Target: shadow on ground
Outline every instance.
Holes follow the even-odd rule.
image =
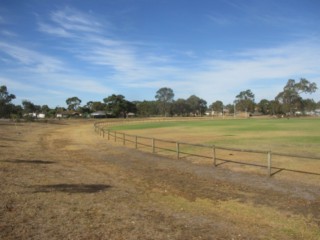
[[[33,192],[36,193],[46,193],[55,192],[74,193],[93,193],[105,191],[111,187],[110,185],[100,184],[56,184],[54,185],[41,185],[34,187],[37,189]]]
[[[21,164],[51,164],[55,163],[54,161],[40,160],[22,160],[16,159],[14,160],[6,160],[1,162],[5,162],[12,163]]]

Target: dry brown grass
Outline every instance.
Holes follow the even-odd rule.
[[[67,121],[53,124],[22,123],[17,125],[0,123],[0,190],[1,198],[0,221],[0,239],[7,239],[303,239],[318,239],[320,219],[320,198],[319,187],[296,179],[292,181],[232,171],[221,166],[214,169],[205,165],[193,164],[182,159],[178,160],[145,153],[121,146],[98,136],[93,130],[92,122],[82,121]]]

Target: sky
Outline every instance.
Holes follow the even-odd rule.
[[[9,92],[16,95],[15,104],[21,104],[22,100],[27,100],[39,105],[48,105],[53,108],[58,106],[65,107],[67,98],[77,96],[84,106],[88,101],[100,101],[113,94],[120,94],[130,101],[155,100],[156,92],[163,87],[171,88],[175,95],[174,99],[185,98],[195,95],[207,101],[208,105],[217,100],[223,101],[225,105],[233,102],[240,92],[249,89],[254,93],[256,103],[263,99],[273,100],[290,78],[299,81],[303,77],[320,87],[320,0],[125,0],[0,0],[0,85],[6,85]],[[305,96],[320,102],[320,88],[315,94]]]

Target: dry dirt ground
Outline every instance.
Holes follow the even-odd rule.
[[[186,161],[172,159],[135,150],[108,142],[93,131],[93,121],[53,121],[49,123],[13,123],[0,120],[0,239],[320,239],[320,186],[297,181],[286,181],[259,175],[231,171],[227,169],[197,165]]]

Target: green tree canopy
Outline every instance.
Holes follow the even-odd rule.
[[[237,106],[237,110],[238,109],[242,111],[245,111],[247,114],[248,110],[249,112],[253,112],[254,110],[254,97],[255,97],[251,90],[247,89],[249,90],[241,91],[236,97],[236,98],[235,102]]]
[[[159,111],[158,104],[156,101],[145,101],[147,100],[140,102],[135,102],[135,103],[137,110],[138,115],[141,116],[147,117],[159,115]]]
[[[317,86],[315,82],[311,83],[307,79],[303,78],[301,78],[299,82],[297,82],[293,79],[289,79],[286,85],[284,86],[283,91],[278,94],[275,99],[279,101],[283,106],[283,110],[286,114],[286,112],[293,113],[297,110],[301,110],[303,106],[303,99],[301,96],[302,93],[309,94],[313,93],[317,90]]]
[[[258,109],[258,113],[259,112],[263,114],[266,115],[271,113],[271,105],[270,101],[266,99],[262,99],[257,105]]]
[[[303,99],[301,103],[302,105],[301,111],[302,110],[304,112],[310,112],[316,110],[317,106],[317,103],[312,99]]]
[[[180,116],[188,116],[191,110],[190,111],[190,106],[188,104],[187,100],[183,99],[180,98],[173,102],[173,110],[174,114],[176,114]]]
[[[76,96],[74,97],[68,98],[66,101],[67,106],[68,104],[68,109],[71,110],[78,110],[79,107],[81,103],[81,100],[77,97]]]
[[[115,117],[119,117],[121,116],[126,117],[127,113],[130,112],[136,112],[136,108],[134,104],[131,102],[126,100],[124,96],[122,95],[118,95],[112,94],[112,95],[108,97],[103,99],[103,100],[106,105],[107,110],[111,112]]]
[[[36,105],[30,101],[28,100],[23,100],[22,103],[24,113],[28,114],[31,113],[39,113],[41,110],[41,106],[37,105]]]
[[[223,112],[223,102],[218,100],[214,102],[210,105],[210,107],[214,112],[218,112],[219,113]]]
[[[13,110],[13,106],[11,103],[12,100],[16,98],[17,97],[13,94],[9,94],[9,93],[6,86],[4,85],[0,87],[0,117],[9,117],[12,110]]]
[[[191,112],[195,115],[204,115],[206,110],[207,110],[207,102],[204,100],[200,98],[195,95],[191,95],[187,100],[187,102],[190,108]]]
[[[173,102],[174,94],[173,90],[170,88],[165,87],[160,89],[156,92],[155,98],[157,99],[157,100],[159,104],[160,109],[164,116],[166,116],[170,109],[170,104]]]
[[[106,104],[99,101],[89,101],[86,105],[85,107],[89,109],[90,112],[93,112],[106,110]]]

